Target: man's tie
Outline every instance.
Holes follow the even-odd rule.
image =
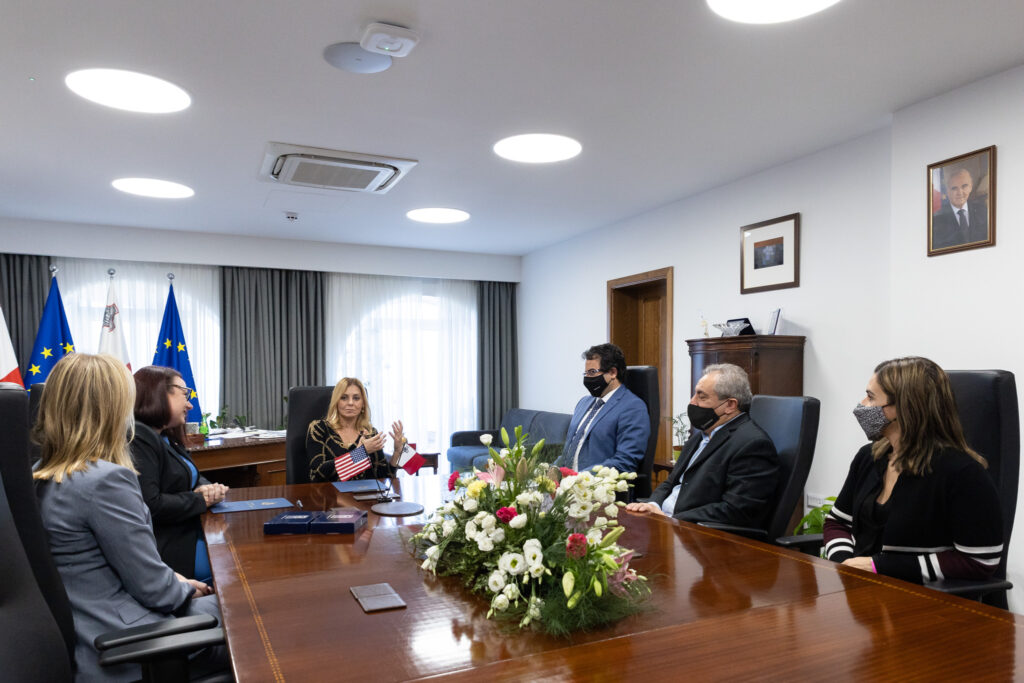
[[[962,235],[966,236],[968,231],[968,220],[964,209],[961,208],[958,212],[958,220],[960,231]]]
[[[578,471],[578,459],[577,452],[579,449],[579,444],[586,433],[588,427],[591,422],[604,402],[602,398],[596,398],[592,404],[583,420],[573,436],[566,451],[572,458],[572,467],[574,471]]]

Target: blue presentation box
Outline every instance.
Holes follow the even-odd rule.
[[[330,510],[319,513],[319,517],[311,522],[309,527],[310,533],[323,534],[337,533],[352,534],[367,525],[367,511],[353,508],[335,508]]]
[[[277,515],[264,523],[264,534],[270,535],[277,534],[308,534],[310,525],[322,513],[318,512],[288,511]]]

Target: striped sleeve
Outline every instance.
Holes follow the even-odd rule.
[[[852,531],[852,516],[834,505],[826,518],[823,527],[824,553],[826,558],[835,562],[840,562],[854,556],[855,540]]]

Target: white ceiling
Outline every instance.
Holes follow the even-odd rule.
[[[1024,62],[1024,3],[1011,0],[846,0],[816,16],[788,25],[752,26],[729,23],[712,14],[701,0],[185,0],[170,3],[130,0],[4,0],[0,29],[0,216],[114,225],[505,254],[522,254],[876,129],[900,108]],[[269,141],[418,159],[419,165],[386,196],[329,193],[278,186],[257,176]],[[66,72],[87,67],[127,68],[167,78],[191,92],[194,106],[182,113],[154,116],[115,111],[81,100],[62,85]],[[322,48],[339,41],[356,41],[371,20],[405,25],[422,34],[419,47],[384,73],[360,76],[333,69],[321,59]],[[524,132],[558,132],[580,139],[584,152],[572,161],[542,166],[514,164],[494,156],[490,146],[502,136]],[[197,190],[193,199],[173,201],[130,197],[110,188],[112,178],[145,175],[183,182]],[[438,205],[466,209],[473,219],[458,226],[424,226],[405,219],[407,209]],[[301,214],[294,225],[284,219],[286,209]]]

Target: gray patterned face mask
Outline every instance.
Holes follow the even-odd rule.
[[[882,432],[892,421],[887,418],[884,413],[884,406],[864,406],[858,404],[852,412],[869,440],[877,440],[882,437]]]

